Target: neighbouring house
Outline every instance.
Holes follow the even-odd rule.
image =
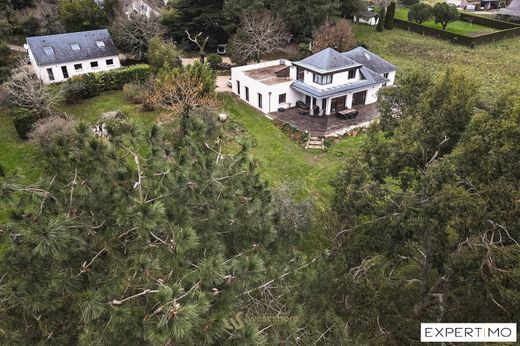
[[[232,91],[246,102],[265,113],[270,113],[282,108],[286,109],[296,106],[309,110],[310,114],[319,116],[328,115],[347,110],[358,105],[371,104],[377,102],[378,92],[383,86],[394,84],[397,67],[361,46],[343,53],[330,48],[321,51],[298,62],[293,62],[286,60],[276,60],[232,68],[231,73]]]
[[[32,37],[26,39],[27,42],[25,46],[28,51],[30,61],[36,75],[46,84],[50,83],[61,82],[73,76],[93,72],[105,71],[121,67],[118,55],[118,51],[107,29],[96,30],[61,34]]]
[[[373,7],[368,7],[366,11],[360,13],[354,16],[353,17],[353,21],[356,23],[361,24],[365,24],[373,26],[377,25],[379,21],[379,14],[375,12]]]

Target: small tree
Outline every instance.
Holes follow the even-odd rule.
[[[448,24],[455,21],[459,19],[460,15],[458,11],[456,6],[452,4],[442,3],[437,3],[433,8],[432,13],[436,23],[440,23],[442,26],[442,30],[446,30]]]
[[[378,19],[378,23],[376,29],[379,32],[383,32],[384,30],[384,25],[385,21],[386,11],[384,7],[381,7],[381,8]]]
[[[12,75],[5,84],[6,92],[7,90],[8,101],[12,106],[24,108],[32,111],[38,118],[42,118],[51,115],[53,108],[61,98],[61,90],[52,90],[40,80],[29,70],[27,66],[22,66],[16,69],[15,69]]]
[[[160,36],[164,33],[163,27],[159,22],[159,18],[151,14],[147,15],[144,13],[134,11],[127,16],[123,14],[117,18],[112,28],[116,43],[121,50],[125,53],[132,55],[132,57],[138,60],[143,60],[147,57],[150,40],[155,37]]]
[[[230,40],[229,47],[229,52],[232,60],[238,63],[246,63],[251,60],[260,61],[261,56],[275,51],[287,43],[288,39],[288,35],[283,21],[269,12],[265,11],[257,14],[247,14],[242,16],[240,27]]]
[[[209,35],[204,38],[203,40],[199,40],[203,33],[199,32],[198,34],[193,37],[190,34],[186,29],[185,33],[186,33],[189,40],[194,43],[199,49],[200,62],[203,63],[205,62],[205,54],[206,56],[205,48],[210,37]]]
[[[351,25],[347,20],[343,19],[335,23],[336,24],[325,25],[321,27],[313,33],[313,40],[312,51],[315,53],[329,47],[339,51],[345,51],[351,49],[356,45],[357,41]]]
[[[385,29],[392,30],[394,27],[395,5],[396,6],[395,2],[391,2],[386,13],[385,21],[384,25]]]
[[[411,6],[409,11],[408,14],[408,20],[413,21],[414,21],[419,24],[420,24],[432,18],[432,8],[430,5],[423,3],[419,3]]]
[[[171,69],[179,67],[182,65],[179,52],[174,45],[170,42],[164,41],[159,37],[155,37],[150,40],[149,44],[148,57],[148,61],[151,67],[153,72],[156,73],[162,69]]]

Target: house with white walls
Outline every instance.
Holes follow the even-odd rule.
[[[46,84],[60,82],[76,75],[95,72],[105,71],[121,67],[118,55],[118,51],[107,29],[97,30],[51,35],[32,37],[28,37],[25,47],[28,51],[29,58],[33,69],[36,75]]]
[[[358,47],[343,53],[330,48],[321,51],[300,61],[294,62],[282,59],[232,68],[231,75],[232,91],[244,101],[266,114],[295,106],[309,110],[309,114],[319,116],[334,114],[350,109],[355,106],[376,103],[378,92],[382,87],[394,84],[397,67],[366,49],[362,47]]]

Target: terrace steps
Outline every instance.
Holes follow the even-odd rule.
[[[324,138],[322,135],[320,136],[310,133],[309,139],[306,144],[305,149],[312,149],[323,150],[325,149],[324,144]]]

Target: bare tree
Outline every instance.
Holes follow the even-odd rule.
[[[40,149],[49,150],[54,144],[56,139],[60,138],[63,140],[68,140],[72,138],[76,122],[67,116],[53,115],[46,118],[38,120],[34,125],[33,129],[29,136],[32,142],[37,145]]]
[[[313,38],[312,51],[315,53],[329,47],[341,52],[351,49],[356,45],[357,41],[351,25],[347,20],[343,19],[334,24],[326,25],[321,27],[313,33]]]
[[[59,9],[56,3],[42,0],[37,0],[32,8],[29,9],[32,13],[34,17],[38,19],[40,30],[39,28],[39,33],[42,35],[58,34],[64,32],[64,28],[60,21],[59,14]]]
[[[194,37],[193,38],[187,30],[184,32],[187,34],[188,38],[191,42],[195,43],[199,49],[200,61],[202,63],[204,63],[205,55],[206,55],[205,51],[205,47],[209,39],[209,35],[207,36],[206,37],[203,41],[199,42],[199,38],[202,34],[202,32],[200,32]]]
[[[61,89],[51,89],[35,76],[33,72],[26,66],[22,65],[14,70],[14,72],[5,84],[9,103],[14,106],[32,110],[37,116],[42,118],[51,115],[53,108],[61,99]]]
[[[230,53],[233,60],[239,63],[246,63],[251,60],[259,62],[261,57],[266,54],[271,53],[277,50],[288,43],[289,36],[282,20],[269,12],[267,12],[245,14],[241,19],[241,24],[235,35],[231,38],[230,45]]]
[[[160,36],[165,32],[159,21],[159,17],[152,14],[148,15],[144,13],[134,11],[127,16],[122,14],[117,18],[112,28],[113,30],[114,38],[119,48],[124,52],[130,55],[137,60],[144,60],[148,54],[149,42],[153,37]]]

